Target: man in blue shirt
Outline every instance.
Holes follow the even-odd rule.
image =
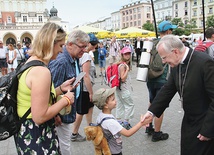
[[[26,61],[30,56],[28,53],[28,52],[30,49],[30,43],[29,42],[25,42],[25,47],[23,49]]]
[[[80,30],[74,30],[69,34],[66,45],[63,49],[63,52],[58,54],[57,58],[49,63],[49,68],[51,72],[54,85],[56,87],[60,86],[64,81],[73,77],[75,77],[80,73],[78,59],[81,58],[85,51],[89,41],[89,35],[84,32]],[[66,115],[60,116],[62,115],[56,116],[55,121],[57,128],[56,128],[59,139],[59,143],[62,155],[70,155],[71,153],[70,139],[71,135],[71,123],[75,122],[76,114],[75,104],[74,104],[70,113]],[[79,96],[80,90],[80,86],[78,86],[75,91],[76,98],[75,101],[76,102]],[[77,134],[76,136],[80,138],[82,137],[81,135]]]

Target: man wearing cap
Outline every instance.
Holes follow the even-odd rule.
[[[82,88],[83,88],[77,101],[76,108],[76,119],[73,126],[73,131],[71,136],[71,140],[72,142],[76,141],[81,142],[86,140],[86,138],[81,136],[78,132],[84,115],[86,116],[86,118],[88,125],[92,122],[92,116],[94,104],[92,102],[93,90],[92,86],[94,85],[94,77],[95,67],[93,66],[94,64],[92,60],[90,54],[89,56],[89,51],[94,50],[99,42],[95,35],[91,33],[88,34],[90,39],[86,50],[82,57],[79,59],[80,71],[86,73],[81,84],[80,84]]]
[[[8,52],[6,48],[4,46],[3,48],[3,43],[4,42],[0,41],[0,66],[2,75],[6,75],[7,74],[7,70],[8,64],[7,65],[8,56]]]
[[[162,87],[167,81],[167,75],[169,71],[169,67],[167,66],[166,66],[162,75],[156,78],[150,79],[148,79],[147,85],[149,93],[149,99],[151,105],[153,101],[156,96]],[[167,133],[163,133],[161,130],[161,127],[163,119],[163,113],[159,118],[155,117],[154,120],[154,129],[152,123],[150,123],[149,127],[146,128],[146,132],[148,135],[152,135],[152,141],[155,142],[168,139],[169,135]],[[158,26],[158,31],[160,34],[160,38],[161,38],[166,35],[171,34],[172,34],[173,29],[177,28],[177,26],[176,25],[172,25],[169,21],[162,21]],[[155,44],[156,46],[159,41],[160,40],[156,40],[153,44],[153,49],[155,49]]]

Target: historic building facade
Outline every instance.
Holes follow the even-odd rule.
[[[2,40],[5,46],[6,45],[10,43],[14,45],[18,43],[22,43],[23,44],[26,42],[32,42],[37,32],[41,26],[45,23],[49,21],[51,22],[55,22],[61,26],[66,30],[64,31],[68,31],[69,26],[68,22],[63,22],[57,15],[58,12],[56,8],[53,7],[50,11],[50,14],[46,8],[45,10],[47,0],[0,0],[0,40]]]

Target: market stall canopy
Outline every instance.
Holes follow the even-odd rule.
[[[75,28],[81,30],[87,33],[92,33],[96,35],[96,37],[98,37],[100,39],[106,38],[110,38],[115,34],[109,31],[98,28],[93,27],[89,26],[82,26],[77,28]]]
[[[118,39],[119,38],[129,38],[144,37],[155,37],[155,32],[150,31],[141,29],[134,27],[129,27],[124,29],[123,29],[115,32],[115,33]]]

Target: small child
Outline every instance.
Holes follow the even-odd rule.
[[[103,121],[101,125],[103,129],[105,137],[107,138],[110,150],[112,155],[122,155],[122,139],[121,135],[128,137],[132,135],[140,129],[144,124],[140,121],[134,126],[130,129],[128,130],[123,127],[111,113],[114,108],[116,108],[116,104],[117,104],[115,97],[115,95],[116,87],[108,89],[101,88],[94,93],[93,98],[93,102],[102,112],[98,115],[96,123],[98,124],[105,118],[110,118],[112,119],[107,119],[104,121]]]

